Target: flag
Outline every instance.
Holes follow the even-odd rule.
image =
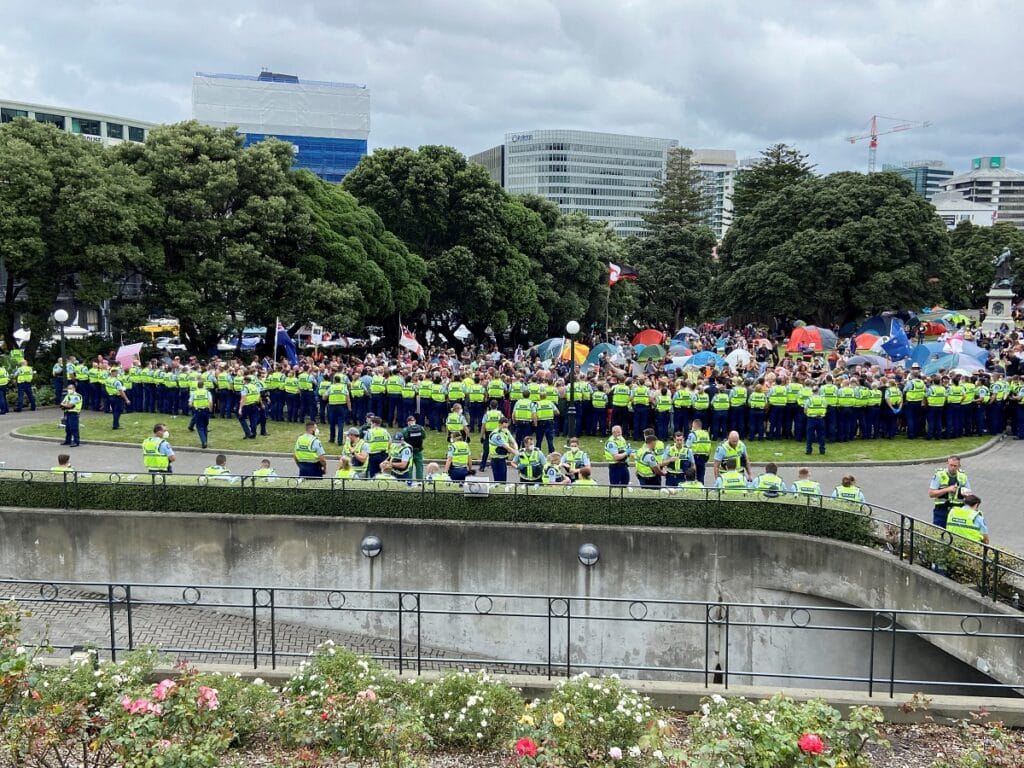
[[[412,352],[422,359],[423,356],[423,348],[416,339],[415,335],[404,325],[401,328],[401,333],[399,341],[400,346]]]
[[[276,344],[282,348],[290,364],[295,366],[299,362],[295,345],[282,324],[278,321],[276,332]]]
[[[882,350],[893,360],[896,361],[910,357],[912,352],[910,342],[905,330],[903,322],[897,318],[891,320],[890,338],[881,345]]]
[[[958,354],[962,352],[965,338],[963,330],[961,329],[953,334],[946,334],[943,338],[944,343],[943,352],[949,354]]]
[[[141,354],[143,347],[143,343],[137,343],[133,344],[120,346],[115,357],[122,370],[127,370],[132,367],[135,359]]]
[[[615,285],[621,279],[633,280],[634,281],[638,279],[638,274],[634,267],[626,265],[618,265],[609,261],[609,286]]]

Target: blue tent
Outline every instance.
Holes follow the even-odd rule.
[[[701,351],[688,358],[684,365],[692,365],[700,367],[705,365],[712,364],[717,368],[724,366],[725,362],[724,358],[714,353],[707,351]]]
[[[601,354],[605,354],[610,358],[622,352],[620,346],[605,342],[596,345],[591,349],[580,369],[581,373],[585,373],[589,368],[597,363]]]
[[[560,356],[564,343],[564,338],[550,338],[541,343],[536,347],[538,355],[541,360],[550,360]]]
[[[942,370],[948,371],[954,369],[959,369],[967,372],[971,372],[979,370],[984,370],[984,365],[974,358],[968,355],[954,354],[950,354],[933,361],[922,367],[922,372],[926,375],[933,375]]]

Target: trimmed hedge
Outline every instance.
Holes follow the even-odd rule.
[[[200,477],[99,474],[63,476],[48,472],[24,473],[9,471],[0,473],[0,506],[15,507],[265,515],[298,515],[506,522],[687,527],[707,529],[746,529],[797,533],[863,544],[874,544],[874,524],[866,508],[826,499],[786,495],[771,500],[753,492],[741,498],[718,498],[716,492],[682,492],[671,495],[663,491],[601,487],[579,488],[553,488],[497,485],[488,496],[466,497],[459,486],[445,483],[437,488],[412,487],[392,482],[277,479],[270,481],[247,478],[228,482]]]

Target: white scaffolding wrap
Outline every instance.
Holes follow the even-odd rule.
[[[366,140],[370,129],[370,91],[365,86],[317,81],[275,82],[246,76],[197,73],[193,79],[193,117],[203,123],[217,127],[237,126],[240,132],[251,134],[292,135]]]

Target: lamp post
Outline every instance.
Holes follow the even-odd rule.
[[[567,410],[567,431],[570,438],[574,437],[576,432],[576,420],[577,416],[575,396],[575,336],[580,332],[580,325],[576,320],[571,320],[565,325],[565,330],[570,339],[570,362],[569,385],[569,402]]]
[[[69,316],[68,312],[61,308],[53,312],[53,317],[59,327],[60,337],[60,347],[61,357],[66,363],[65,342],[65,335],[64,328]]]

